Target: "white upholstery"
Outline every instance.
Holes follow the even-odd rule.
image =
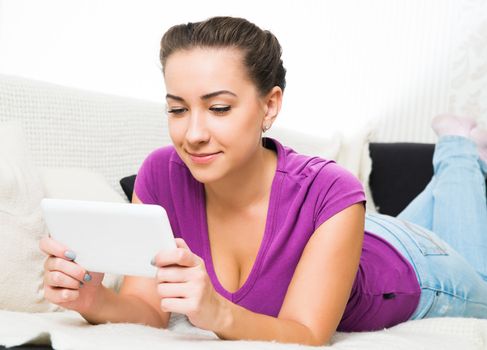
[[[38,242],[41,236],[47,233],[42,217],[39,203],[43,196],[43,192],[39,174],[31,162],[30,155],[26,150],[25,142],[22,130],[17,123],[9,123],[4,127],[0,126],[0,273],[0,309],[37,312],[42,311],[54,311],[57,307],[46,302],[41,292],[44,255],[38,248]]]
[[[45,197],[118,202],[123,202],[124,198],[111,188],[102,175],[83,168],[37,168],[33,163],[20,122],[11,120],[10,122],[0,122],[0,286],[0,309],[13,311],[38,312],[58,311],[62,309],[44,300],[43,289],[44,262],[47,256],[39,249],[39,240],[48,233],[41,213],[40,200]],[[103,282],[106,287],[118,289],[122,276],[106,274]]]
[[[0,74],[0,121],[18,121],[23,125],[36,168],[27,174],[33,184],[29,207],[31,211],[38,212],[38,202],[42,196],[120,201],[125,199],[115,194],[113,190],[123,195],[118,182],[121,177],[136,173],[144,157],[155,148],[169,143],[162,104],[94,93]],[[189,346],[200,348],[242,348],[256,345],[260,348],[303,348],[297,345],[285,345],[268,342],[226,342],[215,340],[215,336],[191,326],[185,318],[175,314],[171,317],[170,332],[133,324],[109,324],[90,326],[73,312],[33,314],[28,308],[21,309],[17,303],[14,312],[0,310],[0,345],[17,345],[33,340],[42,343],[52,342],[57,349],[79,349],[111,347],[120,348],[160,348],[164,347],[185,348]],[[341,349],[361,348],[366,349],[387,349],[393,347],[400,349],[440,347],[446,349],[458,348],[459,343],[467,349],[485,348],[486,320],[440,319],[412,321],[387,330],[357,334],[338,333],[334,336],[332,348]],[[370,130],[364,130],[361,136],[350,139],[338,135],[328,140],[276,129],[271,134],[298,151],[336,159],[365,182],[370,171],[370,159],[366,148]],[[3,250],[0,255],[0,262],[14,274],[19,271],[8,255],[21,247],[8,229],[13,225],[0,215],[0,233],[10,237],[8,242],[1,236]],[[39,291],[41,276],[38,251],[34,261],[28,256],[19,257],[26,268],[31,269],[36,275],[26,286],[32,289],[33,302],[39,304]],[[41,231],[31,231],[29,251],[36,251],[33,242]],[[3,194],[4,208],[9,206],[8,198]],[[7,159],[11,150],[3,151],[3,157]],[[114,275],[108,283],[119,283]],[[48,311],[45,304],[37,311]],[[6,243],[15,248],[9,252]],[[108,179],[110,189],[103,182]],[[13,224],[21,223],[22,217]],[[4,279],[2,286],[8,285]],[[9,298],[13,295],[0,295]]]
[[[13,76],[0,75],[0,121],[16,120],[21,122],[26,134],[35,165],[47,167],[80,167],[96,171],[104,175],[111,186],[121,194],[123,193],[118,182],[122,177],[136,173],[144,157],[155,148],[169,143],[164,113],[162,104],[68,88]]]

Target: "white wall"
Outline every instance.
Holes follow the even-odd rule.
[[[0,73],[19,75],[76,87],[162,102],[165,94],[158,56],[159,41],[164,31],[174,24],[201,20],[214,15],[229,15],[246,17],[264,29],[269,29],[279,38],[284,50],[283,60],[288,71],[288,85],[279,125],[317,134],[327,134],[336,129],[354,130],[373,120],[387,120],[391,127],[407,128],[405,121],[417,119],[424,130],[419,137],[416,129],[412,128],[401,136],[412,140],[432,138],[427,124],[433,115],[448,110],[451,104],[451,59],[459,39],[454,35],[459,16],[466,3],[479,2],[472,0],[312,0],[305,1],[279,0],[234,2],[226,0],[189,1],[131,0],[87,0],[83,1],[61,0],[0,0]]]

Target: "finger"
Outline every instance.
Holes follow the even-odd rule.
[[[188,305],[190,301],[189,300],[188,298],[163,298],[160,302],[160,307],[162,311],[167,312],[171,312],[176,313],[185,314],[187,315],[190,310],[193,310]]]
[[[47,236],[45,236],[40,239],[39,246],[42,251],[48,255],[50,255],[65,259],[71,260],[75,260],[76,254],[63,245],[57,241]]]
[[[45,286],[44,289],[44,298],[53,303],[58,304],[62,304],[67,302],[74,301],[79,298],[79,291],[75,290]]]
[[[59,287],[71,289],[75,289],[75,290],[80,288],[82,284],[82,282],[63,273],[59,271],[51,271],[46,274],[45,282],[51,287]]]
[[[44,265],[46,272],[58,271],[63,273],[79,281],[86,281],[87,271],[79,265],[75,263],[61,258],[53,257],[49,257],[46,261]]]
[[[187,297],[187,284],[183,283],[159,283],[157,286],[157,292],[160,298],[178,298]]]
[[[156,278],[157,282],[162,283],[166,282],[173,283],[179,283],[188,281],[188,275],[186,267],[162,267],[157,270]]]
[[[185,266],[190,267],[195,266],[199,264],[199,257],[186,248],[177,248],[171,250],[159,252],[156,256],[154,261],[156,266],[161,267],[173,265]]]

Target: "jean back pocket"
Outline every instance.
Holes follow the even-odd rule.
[[[448,255],[448,250],[446,244],[433,232],[413,223],[394,217],[381,214],[377,214],[368,214],[369,219],[373,220],[377,224],[389,230],[391,234],[392,234],[407,247],[409,244],[404,240],[406,239],[414,244],[424,256],[431,255]]]

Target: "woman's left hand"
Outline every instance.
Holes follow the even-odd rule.
[[[157,292],[160,298],[160,306],[162,311],[185,314],[193,325],[199,328],[214,331],[216,331],[223,325],[225,305],[227,301],[215,291],[207,273],[203,259],[191,252],[184,240],[180,238],[175,238],[177,248],[173,250],[159,252],[156,256],[154,261],[157,268],[158,268],[156,277],[157,283]]]

